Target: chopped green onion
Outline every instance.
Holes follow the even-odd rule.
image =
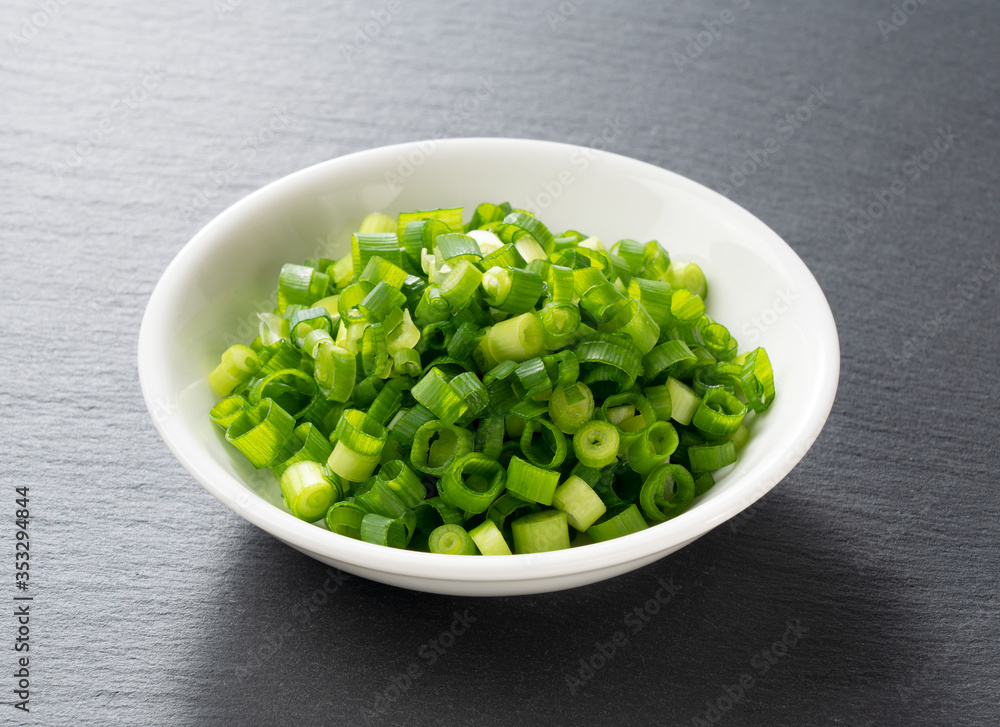
[[[548,411],[551,421],[563,432],[567,434],[574,434],[587,422],[593,417],[595,406],[594,397],[589,387],[579,382],[574,382],[569,384],[563,384],[554,388],[548,404]]]
[[[639,498],[642,509],[647,518],[655,522],[661,522],[681,512],[689,505],[695,494],[695,486],[693,477],[683,466],[675,464],[662,464],[650,473],[643,484]]]
[[[455,459],[473,450],[474,439],[472,433],[466,429],[438,420],[434,420],[421,425],[416,431],[412,441],[410,460],[413,467],[423,473],[440,477],[446,473]]]
[[[674,262],[657,241],[618,240],[612,247],[572,229],[555,236],[538,218],[505,202],[480,204],[466,223],[461,208],[368,214],[351,237],[351,251],[338,259],[315,258],[281,267],[274,311],[262,313],[255,341],[226,348],[207,382],[220,399],[208,416],[255,467],[272,470],[290,512],[313,523],[323,517],[329,531],[377,544],[423,551],[494,555],[539,552],[570,547],[571,526],[594,542],[622,536],[677,515],[716,483],[712,473],[732,464],[750,436],[746,414],[765,411],[774,399],[774,372],[763,348],[742,353],[730,330],[705,314],[706,276],[694,263]]]
[[[671,418],[683,425],[690,424],[694,414],[701,402],[701,398],[689,387],[673,377],[669,377],[666,384],[671,403]]]
[[[676,449],[679,443],[679,437],[675,428],[669,423],[662,421],[656,421],[650,426],[643,430],[638,438],[629,446],[627,455],[630,467],[637,473],[642,474],[648,473],[659,464],[666,461]]]
[[[506,478],[506,473],[496,460],[477,452],[470,452],[455,458],[438,483],[439,493],[443,501],[474,514],[485,512],[503,491]]]
[[[295,419],[271,399],[266,398],[242,411],[238,417],[231,423],[226,433],[227,441],[241,451],[256,469],[260,469],[271,464],[281,452],[290,437],[295,426]]]
[[[220,401],[211,409],[209,414],[213,422],[217,424],[225,430],[238,418],[247,405],[246,399],[240,395],[234,395],[226,398]]]
[[[618,429],[613,425],[605,421],[591,420],[580,427],[573,437],[573,446],[577,459],[587,467],[602,468],[616,461],[620,441]]]
[[[553,497],[553,506],[557,509],[565,512],[570,526],[579,531],[584,532],[599,519],[606,511],[606,507],[601,499],[589,484],[578,476],[570,476],[566,481],[557,487]]]
[[[700,267],[693,263],[675,262],[670,264],[666,274],[666,280],[672,287],[685,289],[698,296],[704,298],[707,292],[707,285],[705,276]]]
[[[361,536],[360,531],[363,519],[367,513],[355,503],[346,501],[340,501],[333,504],[326,513],[325,521],[328,529],[332,532],[359,540]]]
[[[691,446],[686,450],[692,472],[713,471],[734,463],[736,459],[735,444],[731,441],[726,441],[720,444]]]
[[[559,472],[542,469],[516,456],[512,456],[508,467],[506,486],[509,492],[526,501],[535,502],[548,506],[552,504],[554,493],[559,481]]]
[[[714,388],[706,391],[693,416],[691,422],[697,429],[710,438],[719,438],[726,437],[735,433],[739,427],[747,411],[747,407],[733,395],[721,388]]]
[[[260,361],[257,355],[250,347],[239,344],[235,344],[227,349],[222,355],[220,364],[212,372],[208,378],[209,385],[218,396],[228,396],[238,386],[249,380],[260,367]]]
[[[475,542],[461,525],[454,524],[443,524],[430,533],[429,542],[430,553],[453,555],[475,555],[477,551]]]
[[[365,542],[396,548],[406,548],[412,537],[415,529],[411,523],[404,518],[390,518],[376,513],[366,513],[363,517],[360,528],[360,539]]]
[[[530,514],[517,519],[512,524],[514,547],[514,552],[520,554],[527,554],[566,549],[570,547],[567,514],[561,510],[547,510],[541,512]]]
[[[499,362],[510,361],[521,362],[540,354],[544,348],[544,337],[542,327],[537,315],[529,312],[500,322],[491,328],[486,338],[490,352],[495,360]]]
[[[348,409],[343,412],[335,430],[337,442],[327,464],[333,472],[349,481],[360,482],[369,478],[378,464],[387,436],[385,427],[362,411],[354,409]]]
[[[527,420],[520,438],[520,447],[526,459],[533,465],[548,469],[557,468],[565,461],[568,451],[568,447],[565,435],[554,423],[541,418]]]
[[[475,543],[477,548],[482,555],[511,555],[512,553],[500,530],[492,520],[487,519],[468,532],[469,535]]]
[[[295,517],[310,522],[314,522],[324,517],[332,504],[342,496],[336,482],[324,474],[322,465],[314,461],[303,460],[294,463],[284,470],[280,480],[280,487],[285,504]]]
[[[585,532],[595,542],[601,542],[638,532],[649,527],[635,504],[626,504],[609,511]]]
[[[763,348],[758,348],[747,354],[742,364],[741,385],[747,400],[748,406],[756,412],[761,412],[767,409],[773,400],[775,393],[774,381],[772,368],[766,352]]]
[[[412,397],[436,414],[437,418],[449,424],[453,424],[470,410],[468,405],[451,386],[440,368],[431,368],[411,391]]]

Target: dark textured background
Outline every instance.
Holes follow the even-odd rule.
[[[14,486],[30,485],[32,554],[31,715],[0,705],[0,723],[37,725],[378,724],[698,724],[697,719],[732,725],[1000,725],[998,473],[998,249],[1000,5],[988,0],[906,0],[907,16],[885,2],[793,0],[638,2],[330,2],[223,0],[123,3],[95,0],[14,0],[3,15],[0,51],[0,336],[0,604],[12,597]],[[135,366],[136,338],[146,299],[170,259],[205,222],[253,189],[307,165],[356,150],[439,135],[528,137],[592,145],[605,132],[610,150],[671,169],[725,193],[780,233],[812,269],[829,298],[841,335],[843,362],[839,395],[825,430],[803,462],[748,514],[661,562],[610,582],[551,595],[485,600],[418,594],[340,575],[280,544],[223,508],[175,462],[153,428],[140,396]],[[658,579],[673,579],[678,593],[573,694],[566,681],[659,588]],[[0,615],[0,701],[11,701],[13,618]],[[474,623],[430,664],[429,645],[465,610]],[[898,179],[887,209],[857,234],[844,227]],[[784,636],[791,621],[804,635],[766,670],[759,654]],[[958,135],[924,170],[908,162],[934,142],[941,128]],[[806,102],[816,87],[825,99],[797,128],[780,122]],[[690,44],[728,8],[734,13],[702,49]],[[725,690],[745,673],[754,682],[730,705]],[[373,11],[392,20],[372,33]]]

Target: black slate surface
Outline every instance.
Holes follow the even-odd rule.
[[[537,724],[1000,725],[998,493],[998,247],[1000,6],[987,0],[622,2],[338,2],[15,0],[6,7],[0,51],[0,412],[0,636],[0,723],[35,725]],[[356,150],[435,136],[515,136],[593,145],[604,133],[608,149],[666,167],[726,193],[782,235],[816,274],[838,321],[843,358],[840,392],[826,428],[804,461],[749,513],[663,561],[609,582],[556,594],[486,600],[418,594],[344,576],[276,542],[223,508],[180,467],[160,440],[140,398],[135,367],[136,336],[147,297],[170,259],[203,224],[249,191],[304,166]],[[16,711],[14,584],[15,487],[30,486],[30,714]]]

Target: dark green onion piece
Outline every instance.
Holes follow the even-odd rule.
[[[438,483],[439,496],[446,502],[473,514],[484,513],[502,492],[506,481],[506,473],[496,460],[477,452],[470,452],[455,458]]]
[[[556,425],[549,421],[541,418],[527,420],[520,438],[520,446],[525,458],[533,465],[547,469],[553,469],[558,467],[565,461],[568,451],[568,447],[565,435]]]
[[[328,529],[332,532],[356,539],[361,539],[360,527],[367,512],[353,502],[341,501],[333,504],[326,514],[325,521]]]
[[[503,443],[504,429],[504,419],[496,416],[488,416],[480,419],[475,437],[475,451],[479,452],[492,459],[497,459],[500,455]]]
[[[418,471],[439,477],[444,475],[454,460],[462,455],[473,451],[474,436],[466,429],[435,419],[420,426],[413,437],[410,458],[412,466]]]
[[[627,455],[629,464],[633,471],[642,474],[648,473],[661,463],[666,462],[669,457],[676,449],[679,443],[679,437],[674,427],[669,423],[662,421],[656,421],[650,426],[643,430],[638,438],[629,446]]]
[[[639,498],[642,509],[647,518],[655,522],[661,522],[680,513],[689,505],[695,494],[695,484],[691,474],[682,465],[672,464],[662,464],[653,470],[646,479],[642,487]]]
[[[382,515],[367,512],[363,517],[360,529],[360,538],[365,542],[396,548],[406,548],[412,538],[415,528],[411,523],[402,518],[388,518]]]
[[[709,438],[723,438],[735,433],[739,427],[747,411],[747,407],[733,395],[721,388],[707,390],[692,418],[692,424]]]
[[[769,407],[774,398],[775,392],[773,372],[768,356],[763,348],[757,348],[745,356],[741,375],[741,385],[749,407],[756,412],[762,412]]]

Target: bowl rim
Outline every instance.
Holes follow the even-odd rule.
[[[143,396],[157,431],[179,462],[207,491],[240,516],[297,549],[359,568],[407,578],[452,582],[489,582],[528,581],[569,576],[621,565],[671,551],[693,541],[752,505],[786,476],[805,455],[829,418],[839,382],[840,358],[839,338],[830,305],[809,268],[783,239],[758,218],[728,198],[691,179],[649,163],[611,152],[559,142],[516,138],[471,137],[413,141],[359,151],[324,161],[284,176],[238,200],[213,218],[180,249],[163,273],[150,296],[139,331],[137,357],[139,379]],[[721,206],[741,224],[753,229],[774,254],[795,274],[816,312],[812,327],[822,345],[821,368],[815,372],[818,388],[789,446],[768,455],[756,468],[761,474],[745,473],[735,487],[664,523],[622,538],[560,551],[493,558],[455,558],[451,556],[388,548],[338,535],[298,519],[256,495],[214,461],[198,462],[182,444],[184,427],[181,418],[156,416],[157,401],[162,401],[168,380],[169,341],[157,331],[164,331],[187,275],[231,222],[262,201],[312,187],[315,182],[383,153],[399,155],[431,145],[461,149],[484,144],[571,153],[581,152],[621,165],[623,173],[655,174],[712,206]]]

